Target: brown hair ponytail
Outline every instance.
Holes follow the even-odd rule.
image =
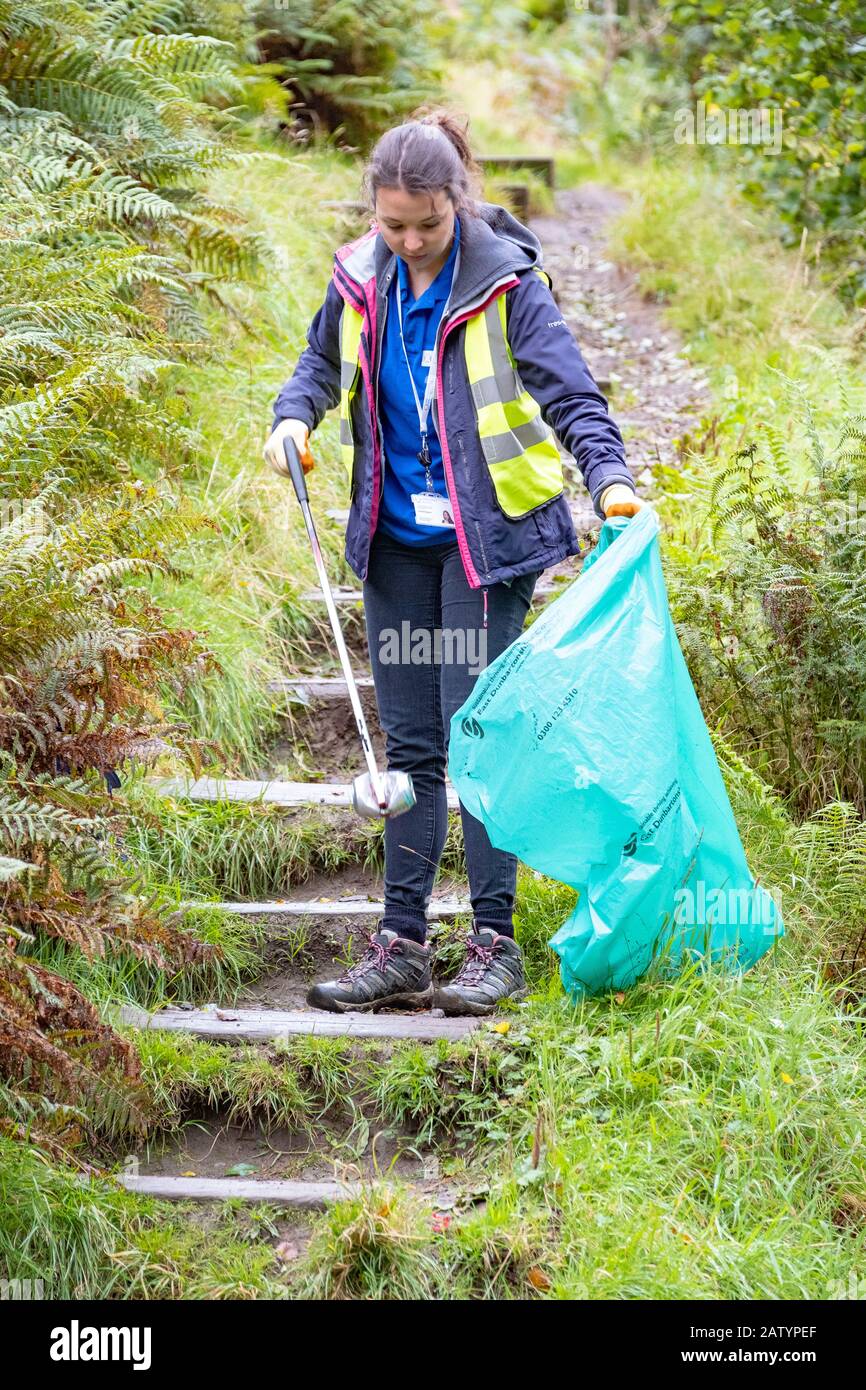
[[[386,132],[374,147],[364,174],[364,187],[372,209],[379,188],[387,187],[400,188],[409,193],[431,193],[444,190],[457,210],[477,215],[474,193],[480,181],[480,170],[471,153],[466,125],[462,126],[450,112],[437,108],[427,111],[421,108],[410,120]]]

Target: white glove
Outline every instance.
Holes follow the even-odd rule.
[[[302,421],[288,417],[278,422],[265,444],[263,452],[264,457],[272,469],[281,476],[288,477],[289,473],[285,457],[284,442],[288,437],[294,442],[300,456],[304,472],[309,472],[315,464],[308,445],[309,433],[308,426]]]
[[[631,488],[624,484],[611,484],[602,493],[599,500],[606,517],[618,515],[633,516],[641,509],[649,504],[643,499],[637,497]]]

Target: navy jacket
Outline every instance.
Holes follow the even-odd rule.
[[[580,549],[564,493],[514,521],[500,509],[481,447],[463,353],[463,322],[505,292],[508,339],[523,385],[539,403],[544,418],[578,466],[600,517],[599,495],[614,482],[634,488],[619,430],[548,287],[531,267],[541,265],[541,247],[535,235],[499,206],[481,203],[478,217],[461,211],[461,260],[449,312],[438,337],[436,422],[455,519],[456,536],[469,586],[477,588],[547,568]],[[376,382],[390,283],[396,272],[396,259],[374,226],[367,234],[337,251],[332,282],[307,332],[308,345],[274,403],[274,421],[297,417],[314,430],[340,397],[340,318],[345,300],[364,313],[361,352],[363,378],[354,397],[352,418],[355,455],[345,547],[346,561],[360,580],[366,578],[370,543],[377,524],[384,461]]]

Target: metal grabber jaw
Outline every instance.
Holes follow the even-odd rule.
[[[353,806],[357,814],[371,818],[385,817],[392,818],[410,809],[417,803],[410,773],[399,771],[388,771],[377,775],[382,795],[381,803],[377,798],[370,772],[360,774],[353,782]]]

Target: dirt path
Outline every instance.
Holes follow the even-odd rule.
[[[676,465],[680,458],[675,442],[690,430],[708,400],[704,376],[681,355],[682,341],[676,331],[664,325],[660,306],[639,290],[636,273],[607,259],[608,228],[628,204],[625,194],[588,182],[556,196],[556,216],[538,217],[529,222],[544,247],[545,267],[553,278],[555,295],[597,382],[609,399],[609,408],[626,439],[628,463],[636,480],[657,465]],[[649,477],[641,481],[641,490],[652,491]]]

